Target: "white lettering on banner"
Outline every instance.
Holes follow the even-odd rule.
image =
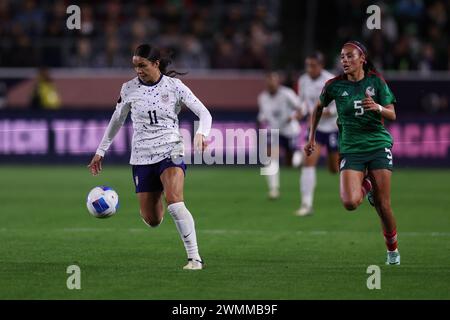
[[[0,120],[0,154],[14,154],[21,155],[32,154],[30,155],[39,154],[46,154],[48,151],[48,134],[49,132],[47,122],[44,120],[29,120],[21,119],[19,120]]]
[[[55,140],[55,150],[57,154],[62,155],[66,154],[75,155],[94,153],[103,135],[108,123],[107,121],[85,120],[54,120],[51,126],[54,132]],[[127,134],[127,130],[121,130],[117,134],[111,147],[111,153],[120,155],[128,153]]]

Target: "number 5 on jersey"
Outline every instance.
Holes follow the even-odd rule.
[[[362,106],[362,102],[361,100],[357,100],[355,101],[354,102],[354,109],[356,109],[355,116],[360,116],[364,114],[364,108]]]
[[[150,120],[150,123],[151,125],[159,123],[158,122],[158,120],[156,115],[156,111],[154,110],[152,111],[148,111],[149,116]],[[153,117],[152,115],[153,112]]]

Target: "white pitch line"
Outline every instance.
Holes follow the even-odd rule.
[[[377,231],[345,231],[339,230],[335,231],[319,230],[306,230],[288,231],[248,229],[240,230],[242,229],[198,229],[197,232],[201,233],[221,235],[228,235],[226,234],[235,235],[246,234],[250,235],[265,234],[282,234],[311,235],[315,235],[317,236],[331,234],[358,233],[381,233]],[[149,227],[137,228],[128,228],[124,229],[120,228],[109,228],[81,227],[79,228],[62,228],[42,230],[42,231],[55,232],[78,232],[82,233],[97,232],[120,232],[127,231],[132,233],[149,232]],[[428,236],[435,237],[450,237],[450,232],[415,232],[399,232],[399,236],[418,237]],[[25,232],[25,229],[7,228],[0,228],[0,233],[17,232]]]

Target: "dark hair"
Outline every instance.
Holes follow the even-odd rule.
[[[172,61],[170,57],[170,53],[162,52],[162,50],[156,47],[152,46],[148,44],[141,44],[134,50],[134,55],[137,56],[148,59],[149,61],[154,62],[159,61],[159,69],[161,73],[165,75],[170,77],[174,77],[178,75],[184,75],[188,72],[182,73],[184,72],[179,72],[175,70],[167,70],[168,65],[172,63]]]
[[[324,65],[325,63],[325,59],[323,53],[319,51],[314,51],[306,56],[306,59],[314,59],[318,61],[321,65]]]
[[[358,41],[352,40],[347,42],[342,46],[349,45],[356,47],[360,52],[360,53],[365,55],[365,61],[363,66],[363,70],[364,70],[366,74],[371,71],[377,73],[379,73],[378,72],[375,66],[369,57],[367,49],[363,44]]]

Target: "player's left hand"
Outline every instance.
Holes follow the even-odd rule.
[[[366,98],[362,100],[362,105],[365,111],[374,111],[379,112],[379,106],[372,98],[372,97],[366,94]]]
[[[194,138],[194,150],[197,151],[201,151],[201,152],[205,150],[206,149],[208,144],[207,143],[204,136],[202,134],[198,133],[197,133]]]

